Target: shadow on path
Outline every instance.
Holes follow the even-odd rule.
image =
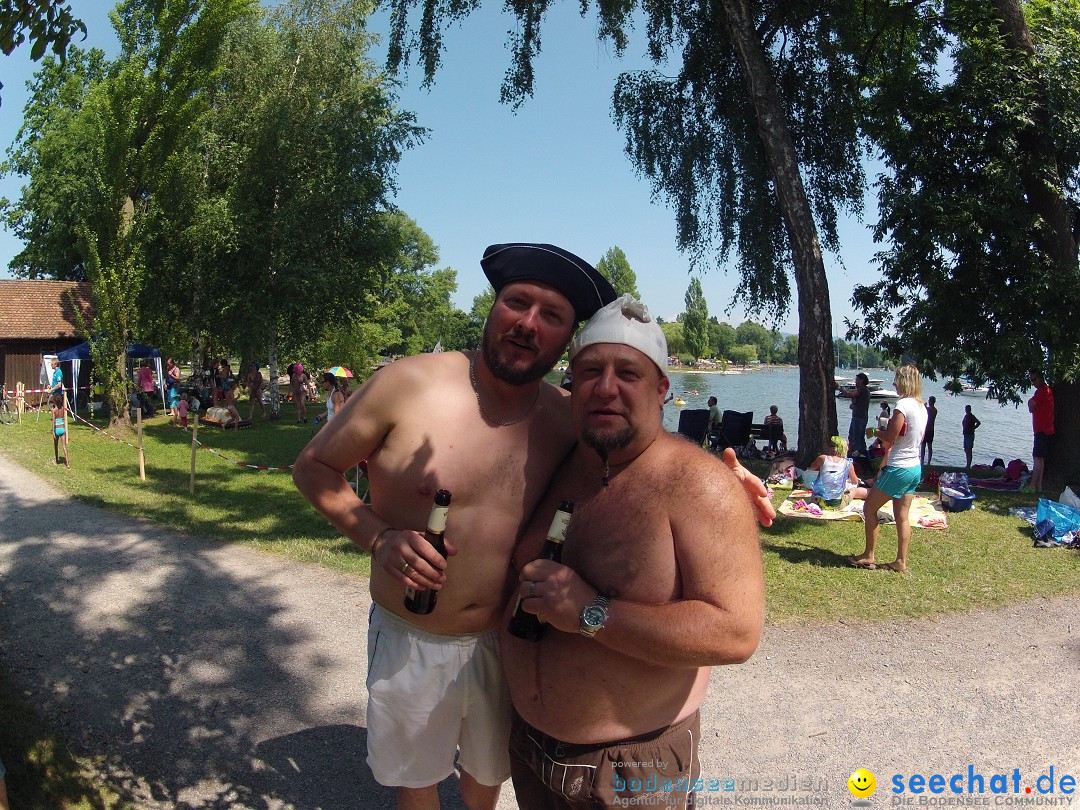
[[[27,697],[78,753],[102,757],[107,777],[141,807],[218,808],[392,808],[393,792],[374,783],[365,762],[366,748],[363,641],[368,607],[367,582],[240,547],[201,540],[102,511],[59,496],[38,479],[7,464],[0,483],[0,661]],[[458,806],[456,785],[446,784],[447,806]]]

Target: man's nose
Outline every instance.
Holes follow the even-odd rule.
[[[597,378],[594,388],[596,394],[603,397],[611,397],[617,394],[617,378],[613,368],[605,368]]]
[[[534,332],[538,329],[540,313],[536,307],[531,307],[522,312],[518,322],[520,328],[525,331]]]

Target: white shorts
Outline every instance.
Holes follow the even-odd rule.
[[[421,788],[437,784],[454,772],[455,751],[460,750],[460,768],[482,785],[497,786],[510,777],[508,753],[511,705],[500,661],[497,630],[460,636],[446,636],[426,633],[375,604],[369,617],[367,691],[368,763],[377,782],[386,786]]]

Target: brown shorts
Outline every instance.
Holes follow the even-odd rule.
[[[583,808],[605,808],[645,806],[674,810],[694,808],[694,797],[690,788],[699,775],[698,749],[699,711],[672,726],[644,735],[619,741],[593,744],[569,744],[550,737],[531,727],[514,711],[510,739],[511,773],[518,805],[523,810],[579,810]],[[648,797],[647,805],[633,798]]]

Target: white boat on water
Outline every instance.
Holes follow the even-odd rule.
[[[965,377],[958,380],[951,384],[946,384],[945,390],[949,393],[961,396],[966,396],[977,397],[985,399],[989,396],[989,388],[986,386],[978,385],[971,380]],[[957,381],[961,386],[958,391],[954,385]]]
[[[847,392],[855,391],[856,386],[853,378],[835,376],[834,379],[840,386],[836,396],[840,396]],[[871,393],[872,399],[875,392],[883,390],[884,380],[880,379],[868,379],[867,387]],[[896,396],[894,391],[892,396]]]
[[[871,400],[897,400],[902,397],[894,389],[878,388],[879,389],[869,391]]]

